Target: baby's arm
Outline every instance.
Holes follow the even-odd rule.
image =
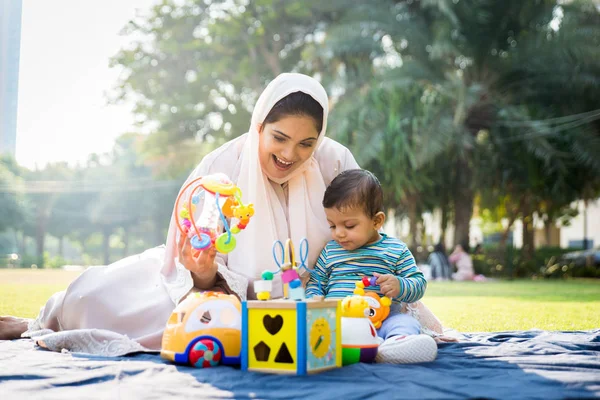
[[[327,262],[327,245],[321,252],[318,258],[314,269],[310,273],[310,277],[307,284],[305,292],[307,298],[316,295],[325,296],[325,289],[327,286],[328,280],[328,276],[326,268]]]
[[[405,247],[396,264],[396,275],[400,285],[400,293],[396,299],[403,302],[410,303],[416,302],[422,298],[425,292],[427,282],[422,272],[418,269],[414,258],[409,249]]]

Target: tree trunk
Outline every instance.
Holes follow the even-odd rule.
[[[516,219],[515,217],[511,216],[507,227],[502,234],[499,244],[500,248],[505,248],[507,243],[508,237],[511,229]]]
[[[129,252],[129,244],[130,228],[129,224],[126,224],[124,228],[124,234],[123,238],[124,246],[123,253],[123,257],[127,257]]]
[[[583,222],[583,228],[584,232],[583,233],[583,249],[586,250],[590,247],[588,244],[588,237],[587,239],[588,233],[587,216],[588,200],[584,198]]]
[[[546,246],[550,246],[551,244],[551,230],[553,222],[553,221],[549,219],[545,219],[547,220],[544,220],[544,226],[545,242]]]
[[[110,263],[110,246],[109,246],[111,231],[110,227],[104,227],[103,230],[103,259],[104,265],[109,265]]]
[[[424,222],[423,216],[421,212],[419,212],[418,215],[418,226],[417,224],[418,236],[417,245],[424,246],[427,244],[426,229],[425,220]]]
[[[417,238],[418,234],[417,229],[417,207],[416,202],[409,199],[408,210],[410,238],[410,246],[409,244],[410,249],[414,251],[417,245]]]
[[[38,268],[44,268],[44,258],[45,236],[45,225],[43,221],[39,221],[36,227],[36,252],[37,264]]]
[[[37,264],[38,268],[44,268],[44,259],[45,239],[49,214],[48,209],[40,209],[37,214],[36,219],[35,233],[36,239],[36,252]],[[47,204],[46,207],[50,207]]]
[[[441,228],[440,226],[441,231],[439,243],[441,243],[445,246],[446,236],[446,232],[449,220],[449,212],[447,203],[441,207]]]
[[[534,237],[533,214],[529,206],[528,200],[526,202],[522,211],[522,216],[523,226],[522,235],[523,249],[522,247],[523,258],[525,261],[529,261],[533,259],[534,250],[535,248]]]
[[[21,249],[21,253],[24,257],[25,254],[27,254],[28,248],[28,239],[27,235],[23,232],[22,234]]]
[[[87,239],[85,238],[81,238],[80,242],[81,248],[81,252],[82,258],[86,253],[86,245]]]
[[[455,226],[454,245],[459,244],[469,244],[470,228],[470,221],[473,213],[474,193],[472,181],[473,177],[473,170],[468,159],[458,159],[456,167],[456,180],[454,190],[454,222]]]
[[[58,253],[59,257],[64,258],[64,236],[62,236],[58,238]]]

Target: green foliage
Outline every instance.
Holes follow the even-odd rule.
[[[133,100],[139,127],[150,134],[123,133],[109,154],[92,155],[85,166],[71,167],[59,163],[34,172],[21,169],[11,159],[0,162],[0,189],[0,207],[0,230],[36,238],[38,258],[46,251],[44,240],[47,234],[76,244],[85,262],[102,263],[162,242],[178,187],[192,167],[210,150],[247,131],[254,102],[266,84],[280,72],[297,71],[317,76],[332,96],[328,134],[349,147],[362,167],[372,170],[385,186],[385,203],[399,219],[409,216],[414,245],[421,213],[441,209],[445,224],[453,218],[456,242],[467,237],[474,204],[478,205],[487,233],[501,230],[500,221],[532,220],[534,214],[548,224],[567,221],[575,215],[572,201],[593,199],[600,195],[600,68],[600,12],[590,1],[522,0],[492,1],[487,0],[355,1],[350,8],[346,0],[317,1],[281,0],[237,1],[163,0],[131,21],[122,32],[133,41],[112,57],[111,64],[123,70],[110,99],[114,102]],[[528,236],[526,253],[513,252],[512,276],[558,275],[550,258],[534,252]],[[506,264],[506,254],[491,255],[481,268],[494,276],[491,266]]]
[[[117,85],[114,101],[130,98],[136,102],[135,110],[141,125],[155,128],[144,146],[148,157],[155,161],[162,161],[167,169],[180,159],[181,149],[202,142],[218,144],[235,137],[247,131],[254,102],[266,83],[279,74],[301,66],[303,43],[315,41],[311,37],[322,22],[326,14],[311,6],[317,1],[187,1],[164,1],[151,9],[147,14],[132,21],[125,27],[124,34],[138,37],[130,48],[123,49],[113,58],[112,65],[124,68],[124,75]]]
[[[349,8],[346,1],[310,2],[267,0],[256,2],[165,1],[128,25],[125,33],[145,38],[114,56],[113,63],[126,71],[118,86],[119,98],[134,97],[143,124],[155,124],[154,132],[146,143],[145,154],[168,169],[198,143],[215,145],[246,131],[254,99],[268,81],[281,72],[294,70],[317,75],[334,97],[328,132],[353,150],[360,165],[377,173],[386,189],[386,205],[396,210],[396,216],[417,219],[422,212],[441,208],[447,220],[453,214],[457,240],[466,239],[475,198],[479,193],[482,207],[504,215],[511,223],[518,218],[530,218],[534,211],[551,223],[569,213],[568,205],[576,199],[600,194],[597,165],[599,116],[592,110],[598,102],[599,12],[585,2],[558,3],[554,0],[493,2],[448,0],[356,2]]]
[[[504,248],[487,248],[482,254],[472,255],[474,268],[477,274],[482,274],[487,277],[504,278],[532,278],[536,279],[551,278],[600,278],[600,269],[596,266],[580,266],[564,260],[561,256],[566,253],[574,251],[571,249],[565,249],[557,247],[542,247],[535,250],[532,258],[526,257],[522,249]]]
[[[68,260],[60,256],[56,256],[52,258],[48,257],[45,262],[45,267],[48,268],[52,268],[57,269],[55,268],[60,268],[68,264],[69,264]]]

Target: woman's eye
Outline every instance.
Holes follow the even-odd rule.
[[[352,225],[354,226],[346,226],[346,229],[352,229],[357,225]]]
[[[328,228],[332,229],[335,229],[335,226],[331,226]]]
[[[300,145],[305,148],[309,148],[313,147],[313,144],[311,143],[301,143]]]
[[[273,136],[276,141],[279,142],[284,142],[285,140],[285,138],[278,136]]]

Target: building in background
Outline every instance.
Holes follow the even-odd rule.
[[[0,155],[10,154],[14,157],[16,146],[16,131],[18,96],[19,62],[20,56],[21,23],[22,11],[22,0],[0,0]]]

